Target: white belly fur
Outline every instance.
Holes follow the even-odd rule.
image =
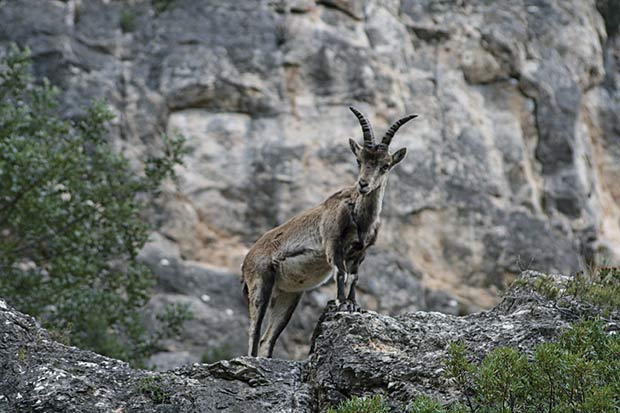
[[[286,259],[281,263],[277,280],[276,287],[283,291],[290,292],[298,292],[314,288],[326,282],[332,274],[333,268],[327,261],[323,254],[309,253],[292,257]]]

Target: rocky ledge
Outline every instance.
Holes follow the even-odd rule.
[[[394,411],[404,411],[413,398],[422,394],[449,401],[458,397],[456,389],[442,374],[449,344],[461,339],[477,358],[499,346],[511,346],[526,350],[531,349],[538,343],[550,340],[577,318],[578,313],[530,289],[531,282],[516,282],[500,303],[491,310],[461,317],[432,312],[418,312],[392,317],[371,312],[357,313],[338,312],[328,304],[314,332],[311,352],[307,360],[297,361],[242,357],[210,364],[195,364],[190,367],[159,373],[132,369],[126,363],[56,342],[33,318],[18,312],[0,301],[0,411],[5,412],[181,412],[320,412],[350,396],[382,394]],[[520,281],[530,281],[542,274],[529,271],[521,274]],[[562,283],[567,277],[555,276],[553,282]]]

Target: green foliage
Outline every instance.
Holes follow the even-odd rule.
[[[548,276],[541,276],[536,279],[534,283],[534,289],[543,295],[551,299],[555,299],[560,294],[560,290],[556,287],[552,278]]]
[[[167,10],[173,5],[176,0],[152,0],[152,5],[157,15]]]
[[[446,367],[446,375],[461,393],[463,402],[445,406],[425,397],[416,398],[410,410],[415,413],[475,413],[518,412],[529,413],[540,412],[553,413],[576,412],[611,412],[620,410],[620,335],[605,332],[603,321],[591,318],[585,320],[566,331],[553,342],[539,344],[531,355],[513,348],[495,348],[478,364],[471,362],[471,357],[463,343],[457,342],[450,345]],[[580,273],[573,277],[560,289],[550,276],[539,276],[535,281],[517,280],[518,285],[524,286],[529,285],[540,293],[561,303],[565,299],[587,307],[594,307],[596,313],[607,315],[620,309],[620,269],[613,267],[599,267],[589,275]]]
[[[454,404],[447,408],[443,406],[439,403],[425,396],[420,396],[414,401],[410,408],[411,413],[457,413],[466,412],[463,406],[459,404]]]
[[[527,369],[528,365],[526,356],[511,348],[502,347],[496,349],[487,356],[476,371],[474,384],[478,393],[478,403],[484,406],[481,411],[519,411],[520,401],[524,401],[527,396]]]
[[[608,316],[612,311],[616,311],[620,309],[620,268],[614,267],[599,267],[589,274],[581,273],[577,273],[569,280],[564,288],[559,288],[550,276],[541,276],[536,279],[532,286],[539,293],[551,299],[560,301],[570,299],[593,306],[604,315]]]
[[[144,175],[132,170],[126,159],[112,150],[105,137],[106,123],[113,117],[103,102],[94,102],[81,120],[73,122],[61,119],[57,114],[57,90],[46,81],[36,85],[29,74],[29,53],[13,47],[4,61],[0,62],[0,273],[0,295],[16,308],[39,318],[44,326],[53,330],[70,344],[141,365],[163,335],[176,332],[188,313],[186,308],[175,308],[162,315],[163,329],[152,336],[146,332],[140,314],[151,293],[155,278],[136,258],[146,241],[150,228],[141,215],[147,206],[145,199],[156,193],[162,180],[173,175],[173,166],[181,160],[183,138],[164,138],[164,155],[147,160]]]
[[[531,413],[544,412],[550,413],[573,412],[613,412],[620,406],[620,336],[605,332],[601,320],[589,320],[576,325],[561,335],[557,341],[540,344],[531,356],[512,348],[496,348],[485,357],[479,365],[469,361],[467,351],[462,343],[451,344],[446,370],[447,376],[454,381],[465,403],[444,407],[426,398],[419,398],[413,403],[412,412],[419,413],[477,412],[484,413],[509,412]]]
[[[201,358],[201,363],[211,364],[221,360],[227,360],[233,358],[233,353],[229,345],[225,344],[224,345],[207,349],[203,354]]]
[[[120,18],[120,26],[123,33],[133,32],[136,28],[136,21],[135,23],[136,17],[134,13],[129,10],[125,9],[121,11]]]
[[[20,348],[17,353],[17,357],[20,362],[23,363],[26,361],[27,357],[27,350],[24,348]]]
[[[377,395],[371,398],[360,397],[355,396],[348,400],[342,402],[336,409],[332,408],[328,409],[328,413],[388,413],[389,409],[381,395]]]
[[[440,413],[444,412],[444,410],[440,403],[429,398],[425,396],[419,396],[414,402],[410,409],[411,413]]]
[[[139,392],[143,395],[149,398],[156,404],[163,404],[170,403],[171,393],[165,389],[160,376],[149,376],[141,379],[139,382],[137,387]]]
[[[574,276],[566,287],[565,295],[572,296],[582,302],[594,304],[606,315],[611,311],[620,309],[620,268],[612,267],[603,267],[598,269],[593,275],[587,275],[583,273],[579,273]]]

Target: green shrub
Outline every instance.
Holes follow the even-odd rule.
[[[482,413],[511,412],[533,413],[538,412],[558,413],[565,412],[614,412],[620,405],[620,339],[618,335],[605,332],[603,323],[597,319],[579,323],[562,334],[556,341],[540,344],[531,356],[512,348],[497,348],[485,356],[480,364],[471,363],[463,343],[454,343],[450,348],[446,371],[447,376],[452,379],[461,393],[464,403],[443,407],[429,399],[417,398],[411,412],[419,413],[478,412]]]
[[[149,398],[156,404],[163,404],[170,403],[171,394],[165,387],[160,376],[149,376],[141,379],[138,383],[137,388],[140,393],[145,396]]]
[[[560,290],[556,286],[553,280],[550,276],[545,275],[537,278],[534,283],[534,289],[543,295],[551,299],[556,299],[560,293]]]
[[[591,276],[583,273],[577,273],[569,282],[565,291],[565,295],[574,297],[584,303],[595,304],[606,316],[612,311],[620,309],[620,268],[610,267],[600,267]]]
[[[607,316],[613,311],[620,311],[620,268],[614,267],[600,267],[588,274],[581,272],[577,273],[569,279],[565,286],[561,288],[554,283],[552,277],[545,275],[540,276],[535,279],[532,284],[533,289],[545,296],[561,303],[566,300],[575,300],[579,303],[585,304],[588,306],[595,306],[596,310]],[[528,280],[519,282],[527,284]]]
[[[140,365],[163,335],[175,332],[188,314],[186,307],[170,308],[161,318],[165,324],[162,330],[153,335],[147,334],[140,313],[150,296],[155,277],[136,258],[146,241],[150,228],[141,214],[147,206],[146,200],[156,194],[162,180],[172,176],[174,165],[180,162],[183,146],[183,139],[163,137],[164,155],[147,159],[144,173],[136,173],[122,156],[115,153],[105,138],[106,124],[113,116],[102,102],[94,102],[80,121],[65,121],[57,115],[57,90],[46,81],[36,85],[29,73],[29,53],[13,47],[0,64],[0,274],[0,295],[16,308],[39,318],[43,325],[64,337],[68,343]]]
[[[342,402],[336,409],[332,408],[328,409],[328,413],[388,413],[389,409],[380,395],[377,395],[371,398],[361,397],[355,396],[348,400]]]
[[[416,399],[410,408],[411,413],[457,413],[466,412],[463,406],[459,404],[455,404],[449,407],[448,410],[439,403],[425,396],[421,396],[416,398]]]

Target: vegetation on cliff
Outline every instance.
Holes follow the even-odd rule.
[[[164,148],[161,155],[147,159],[143,172],[137,174],[125,158],[117,153],[106,140],[106,124],[114,117],[102,102],[93,102],[81,119],[74,121],[63,120],[57,113],[57,90],[46,81],[36,84],[29,71],[30,60],[28,51],[14,47],[0,63],[0,274],[0,295],[16,308],[34,316],[67,343],[140,365],[160,338],[178,330],[188,313],[183,307],[171,307],[159,316],[163,322],[163,330],[153,333],[147,332],[141,319],[141,310],[149,298],[154,276],[135,258],[147,239],[150,227],[143,217],[143,212],[163,180],[173,176],[173,166],[181,162],[183,139],[163,137]]]
[[[458,341],[451,343],[443,374],[459,389],[460,401],[445,405],[434,399],[424,396],[418,397],[410,407],[410,413],[445,413],[546,412],[550,413],[571,412],[616,412],[620,405],[620,337],[613,321],[620,307],[620,268],[602,267],[589,274],[579,273],[566,279],[560,285],[553,276],[541,274],[533,280],[522,278],[516,282],[524,287],[531,287],[538,293],[555,302],[557,306],[564,309],[580,320],[552,341],[539,344],[534,348],[497,347],[477,362],[464,342]],[[387,404],[380,396],[370,398],[353,398],[342,403],[333,413],[363,412],[378,413],[389,411]]]

